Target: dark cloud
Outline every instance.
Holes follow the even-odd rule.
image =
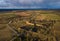
[[[6,8],[60,8],[60,0],[0,0],[0,8],[3,8],[1,7]]]

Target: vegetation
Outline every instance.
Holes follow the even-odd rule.
[[[8,13],[7,12],[3,14],[0,14],[0,30],[2,30],[2,31],[0,31],[0,32],[3,32],[4,29],[5,29],[7,30],[10,29],[11,31],[8,31],[8,33],[14,33],[14,34],[9,34],[10,36],[9,35],[10,39],[7,38],[5,37],[4,39],[6,38],[7,41],[60,41],[59,39],[60,38],[60,31],[59,31],[60,29],[59,28],[60,26],[59,24],[60,24],[60,15],[59,14],[58,15],[56,11],[41,11],[39,10],[38,11],[36,10],[36,11],[22,11],[23,12],[30,15],[29,16],[21,16],[21,15],[17,15],[17,13],[16,13],[17,11],[16,12],[13,12],[12,11]],[[4,35],[3,33],[0,34]],[[0,39],[1,41],[3,41],[3,40],[1,40],[1,38]],[[21,14],[21,12],[18,13]],[[5,35],[7,35],[7,33]],[[56,12],[56,13],[55,12]],[[10,13],[11,13],[11,14]],[[23,14],[23,13],[22,13]],[[6,29],[7,28],[7,29]],[[59,29],[59,30],[58,30]],[[11,31],[12,31],[12,32]],[[8,36],[7,36],[8,37]],[[11,37],[10,37],[11,36]]]

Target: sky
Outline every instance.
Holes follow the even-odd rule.
[[[0,0],[0,9],[5,8],[15,8],[24,9],[28,9],[26,8],[31,9],[41,8],[54,9],[58,9],[56,8],[60,9],[60,0]]]

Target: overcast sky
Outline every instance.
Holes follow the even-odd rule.
[[[55,8],[60,8],[60,0],[0,0],[0,8],[24,8],[22,9],[26,8],[30,8],[28,9],[33,8],[52,8],[57,9]]]

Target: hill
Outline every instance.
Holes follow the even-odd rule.
[[[51,27],[51,30],[52,28],[55,28],[52,30],[52,33],[58,38],[59,41],[59,38],[60,38],[60,30],[59,27],[60,27],[60,12],[59,11],[55,11],[55,10],[26,10],[26,11],[20,11],[20,10],[17,10],[18,11],[0,12],[0,35],[1,37],[0,37],[0,41],[4,41],[5,40],[5,41],[7,40],[8,41],[15,35],[17,34],[14,31],[13,32],[11,28],[13,28],[13,30],[15,30],[19,32],[20,30],[24,30],[25,31],[26,30],[26,32],[29,32],[26,29],[28,29],[29,31],[31,31],[30,29],[32,29],[34,26],[36,24],[37,27],[36,29],[38,28],[38,29],[41,29],[42,31],[39,32],[46,32],[43,30],[44,28],[47,29],[47,28],[45,28],[45,26],[44,25],[47,25],[49,27],[48,24],[50,24],[51,21],[54,21],[55,22],[56,21],[56,23],[54,23],[54,25],[52,23],[53,27]],[[43,34],[38,34],[33,31],[31,33],[34,33],[33,35],[33,38],[35,35],[43,35],[44,36],[44,34],[46,34],[46,33]],[[22,29],[23,27],[27,27],[25,29]],[[11,27],[8,26],[10,25]],[[36,23],[34,24],[34,22]],[[1,40],[2,38],[3,40]],[[42,28],[39,28],[42,27]],[[19,30],[19,29],[21,29]],[[48,35],[50,37],[49,35]],[[21,28],[22,27],[22,28]],[[50,29],[50,28],[49,29]],[[47,35],[46,35],[47,36]],[[52,36],[52,35],[51,35]],[[42,38],[42,37],[41,38]],[[45,38],[44,38],[45,39]],[[53,41],[53,40],[52,40]]]

